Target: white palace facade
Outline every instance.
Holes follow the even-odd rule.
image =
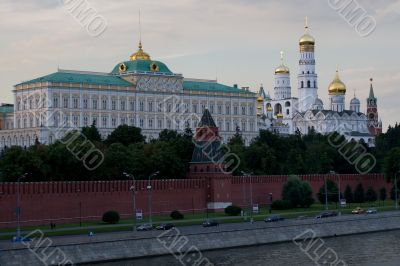
[[[72,130],[95,124],[104,138],[120,125],[125,125],[140,127],[147,140],[156,139],[162,130],[167,129],[183,132],[186,127],[195,129],[205,108],[211,112],[220,130],[220,136],[226,141],[235,134],[237,126],[241,131],[247,145],[258,134],[256,108],[256,93],[251,92],[246,88],[240,88],[236,85],[228,86],[219,83],[215,80],[186,79],[182,75],[171,72],[164,63],[152,60],[148,54],[144,52],[140,42],[138,51],[130,56],[130,60],[117,64],[111,73],[102,73],[78,71],[59,70],[55,73],[16,85],[13,91],[14,97],[14,109],[8,105],[0,106],[0,111],[3,115],[0,119],[0,148],[14,145],[23,146],[31,146],[37,141],[44,144],[49,144],[62,137],[68,132]]]

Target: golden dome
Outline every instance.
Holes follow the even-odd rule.
[[[142,43],[140,41],[139,43],[139,47],[138,51],[130,56],[130,60],[132,61],[139,60],[144,60],[148,61],[151,60],[150,55],[143,51],[142,47]]]
[[[283,114],[282,113],[278,113],[277,116],[278,119],[282,119],[283,118]]]
[[[257,102],[262,103],[264,100],[262,96],[261,95],[257,98]]]
[[[345,94],[346,92],[346,85],[341,81],[339,77],[338,71],[337,69],[336,74],[334,79],[330,84],[328,90],[330,95],[335,94]]]
[[[282,50],[280,53],[281,65],[276,68],[275,70],[275,74],[289,74],[290,72],[289,68],[286,65],[285,67],[284,60],[284,53]]]
[[[272,106],[268,106],[267,109],[267,111],[272,112],[273,110]]]
[[[283,65],[281,65],[275,69],[275,74],[289,74],[290,72],[289,68],[282,64]]]
[[[308,17],[305,17],[305,34],[300,38],[299,43],[301,45],[314,45],[315,43],[315,39],[309,33],[308,21]]]
[[[315,43],[315,39],[309,34],[307,33],[300,37],[299,44],[302,45],[314,45]]]

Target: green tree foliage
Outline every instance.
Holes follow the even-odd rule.
[[[347,185],[344,192],[344,198],[345,198],[347,203],[352,203],[354,200],[354,198],[352,190],[350,186],[348,185]]]
[[[387,192],[386,188],[382,187],[379,192],[379,198],[381,201],[385,201],[387,197]]]
[[[386,178],[389,181],[394,181],[395,179],[395,175],[397,175],[397,177],[400,177],[400,148],[396,147],[396,148],[391,149],[387,155],[384,160],[384,170]]]
[[[175,211],[172,211],[170,215],[171,219],[176,220],[180,220],[184,219],[184,215],[180,212],[177,210],[173,210]]]
[[[141,129],[136,127],[132,127],[127,125],[122,125],[118,127],[107,137],[106,142],[108,144],[116,143],[120,143],[126,146],[130,144],[132,144],[145,141],[145,137],[141,134]]]
[[[359,184],[358,184],[354,192],[354,202],[357,203],[361,203],[365,202],[365,194],[364,189],[361,183]]]
[[[283,188],[282,195],[283,200],[289,202],[292,207],[304,207],[309,208],[314,202],[312,193],[312,189],[309,183],[301,181],[297,176],[290,176],[288,180],[285,184]]]
[[[85,135],[87,139],[93,142],[99,142],[102,140],[101,137],[101,136],[97,128],[95,123],[94,123],[89,127],[83,127],[81,131],[83,135]]]
[[[333,181],[329,179],[327,179],[327,184],[326,182],[327,188],[328,202],[332,202],[337,203],[339,198],[338,193],[338,188],[337,184]],[[321,187],[318,194],[318,200],[322,203],[324,204],[325,202],[325,184],[321,186]]]
[[[169,130],[161,132],[159,138],[146,142],[140,128],[132,127],[125,125],[120,126],[109,135],[106,140],[102,141],[95,124],[89,127],[83,128],[81,132],[72,132],[62,140],[49,145],[43,145],[37,141],[35,145],[26,149],[15,147],[9,147],[0,153],[0,181],[14,181],[25,172],[30,173],[25,181],[100,180],[108,180],[125,178],[121,173],[125,171],[135,175],[139,179],[144,179],[155,170],[160,170],[159,178],[185,178],[191,158],[194,145],[192,140],[193,133],[188,126],[182,134]],[[257,175],[326,174],[332,169],[341,174],[357,174],[357,169],[340,154],[354,149],[357,142],[346,143],[344,137],[338,134],[322,135],[313,131],[308,135],[301,135],[299,131],[293,135],[283,137],[269,131],[261,130],[259,136],[252,140],[249,146],[245,146],[241,131],[237,127],[236,134],[221,149],[236,156],[226,156],[227,160],[235,159],[238,166],[233,174],[240,175],[241,171],[251,172]],[[378,163],[372,172],[385,172],[387,179],[392,181],[396,172],[400,169],[400,125],[388,128],[387,132],[376,137],[376,147],[372,149],[365,147],[365,151],[374,154]],[[104,154],[104,163],[97,169],[91,172],[85,168],[82,162],[82,157],[93,147],[98,149]],[[337,202],[337,196],[329,194],[333,202]]]
[[[229,205],[231,206],[227,206],[224,211],[225,213],[226,214],[232,216],[237,216],[241,214],[242,209],[238,206],[234,205]]]
[[[108,211],[104,213],[102,219],[103,222],[111,224],[117,224],[119,222],[120,218],[120,216],[118,212],[114,211]]]
[[[378,196],[375,190],[371,187],[370,186],[366,192],[365,196],[365,200],[368,202],[373,202],[377,201],[378,197]]]

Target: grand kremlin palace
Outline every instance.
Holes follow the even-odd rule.
[[[247,145],[258,134],[256,105],[257,95],[246,88],[240,88],[236,85],[230,86],[223,85],[214,80],[185,79],[182,74],[173,73],[164,63],[152,60],[150,56],[144,51],[140,41],[138,51],[130,56],[130,60],[117,64],[111,73],[102,73],[82,71],[59,70],[55,73],[18,84],[13,90],[14,98],[14,105],[0,105],[0,149],[14,145],[25,146],[33,145],[37,141],[44,144],[49,144],[73,129],[77,129],[95,124],[104,138],[120,125],[125,125],[140,127],[147,140],[158,138],[158,134],[165,129],[177,130],[182,133],[186,127],[195,129],[205,108],[209,109],[215,120],[220,130],[220,135],[225,142],[236,132],[238,126]]]

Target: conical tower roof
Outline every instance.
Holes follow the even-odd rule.
[[[216,127],[216,125],[211,115],[211,114],[207,108],[205,108],[205,109],[202,116],[200,123],[199,123],[198,127]]]

